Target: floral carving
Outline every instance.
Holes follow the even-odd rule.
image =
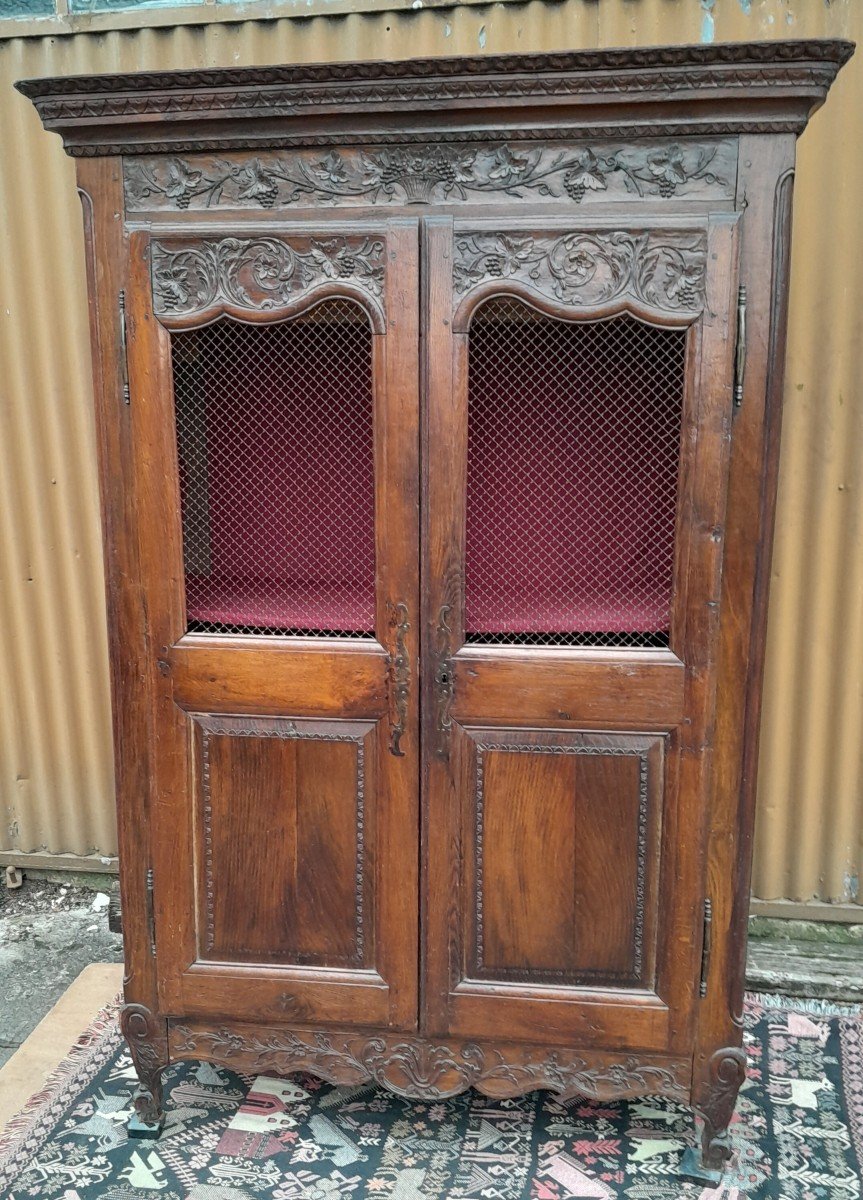
[[[310,240],[304,250],[276,238],[262,237],[249,239],[229,238],[152,243],[152,277],[155,311],[161,315],[194,313],[225,306],[243,309],[270,309],[284,306],[317,285],[335,281],[347,282],[377,298],[382,294],[384,269],[382,240],[335,237],[323,240]],[[176,186],[189,177],[176,174]]]
[[[653,308],[674,311],[694,311],[705,304],[706,242],[703,235],[612,232],[606,233],[571,232],[556,238],[497,234],[469,234],[456,240],[454,275],[456,291],[463,294],[495,277],[523,283],[530,289],[572,305],[597,306],[628,296]]]
[[[173,1056],[205,1058],[244,1071],[268,1070],[283,1075],[304,1069],[335,1084],[356,1084],[371,1080],[403,1096],[425,1100],[449,1098],[473,1086],[485,1094],[499,1098],[518,1095],[542,1087],[566,1097],[577,1095],[600,1099],[659,1093],[686,1100],[688,1064],[683,1060],[642,1061],[633,1056],[620,1057],[603,1054],[584,1056],[566,1049],[541,1051],[527,1047],[491,1047],[472,1042],[433,1042],[422,1038],[395,1034],[367,1035],[243,1027],[208,1029],[179,1024],[172,1027],[171,1044]]]
[[[249,159],[208,158],[193,166],[180,158],[130,158],[125,165],[126,198],[130,210],[164,207],[175,208],[228,206],[269,208],[307,202],[412,204],[500,196],[519,197],[528,194],[580,204],[589,195],[603,193],[666,196],[697,183],[712,196],[732,196],[735,156],[731,142],[714,141],[695,144],[639,144],[631,146],[608,144],[575,148],[552,144],[518,148],[507,143],[476,147],[468,145],[419,145],[367,150],[333,149],[326,153],[269,153]]]
[[[395,653],[388,656],[388,669],[395,713],[395,720],[391,722],[391,732],[390,751],[396,757],[404,757],[405,753],[401,748],[401,739],[405,734],[410,687],[410,659],[406,642],[410,627],[408,606],[403,602],[398,602],[393,607],[393,614],[395,621],[396,643]]]

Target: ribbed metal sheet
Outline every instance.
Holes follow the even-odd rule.
[[[179,28],[0,41],[0,719],[0,849],[112,854],[115,850],[103,596],[82,243],[73,166],[11,83],[20,77],[141,69],[355,59],[780,37],[839,36],[863,39],[863,6],[855,0],[797,3],[786,0],[616,0],[534,3]],[[842,73],[828,104],[802,138],[796,198],[788,378],[763,732],[755,894],[768,898],[856,900],[863,819],[863,460],[859,449],[863,407],[863,210],[863,53]]]

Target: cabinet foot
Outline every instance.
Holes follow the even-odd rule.
[[[157,1139],[161,1134],[164,1124],[164,1112],[162,1098],[161,1080],[155,1093],[142,1087],[137,1088],[133,1097],[134,1112],[127,1122],[127,1133],[130,1138],[147,1139]]]
[[[746,1077],[746,1052],[738,1047],[727,1047],[716,1051],[710,1059],[707,1076],[693,1097],[693,1107],[703,1119],[700,1156],[691,1148],[684,1154],[680,1170],[689,1177],[712,1186],[719,1185],[726,1164],[732,1153],[728,1134],[728,1130],[740,1089]]]
[[[712,1169],[703,1165],[700,1152],[695,1146],[688,1146],[684,1152],[680,1161],[679,1174],[682,1180],[686,1180],[698,1183],[707,1188],[717,1188],[721,1185],[723,1173],[722,1169]]]
[[[162,1074],[168,1064],[167,1021],[157,1018],[146,1006],[132,1004],[124,1006],[120,1014],[120,1028],[127,1042],[140,1084],[133,1096],[134,1113],[126,1126],[129,1137],[156,1139],[160,1135],[164,1122]]]

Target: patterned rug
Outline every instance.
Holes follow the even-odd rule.
[[[572,1198],[643,1200],[858,1200],[863,1194],[863,1018],[857,1010],[804,1002],[794,1009],[770,997],[750,997],[747,1010],[747,1045],[751,1070],[733,1123],[734,1161],[722,1188],[713,1192],[676,1178],[681,1151],[693,1136],[691,1114],[682,1106],[661,1100],[621,1103],[559,1102],[544,1092],[495,1103],[473,1092],[449,1101],[429,1104],[400,1099],[372,1086],[334,1087],[300,1074],[287,1079],[243,1076],[205,1064],[179,1064],[168,1074],[170,1097],[166,1129],[159,1142],[128,1141],[124,1129],[133,1082],[132,1066],[116,1029],[114,1009],[103,1011],[47,1085],[0,1136],[0,1197],[88,1200],[354,1200],[566,1200]]]

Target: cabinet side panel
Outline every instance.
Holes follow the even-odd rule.
[[[104,549],[120,865],[126,971],[124,984],[127,1001],[155,1009],[155,967],[152,955],[147,902],[147,874],[149,863],[149,698],[147,692],[145,613],[140,585],[130,410],[124,396],[125,368],[119,305],[120,291],[125,287],[126,257],[121,160],[116,157],[78,160],[78,184],[84,216],[99,474]]]
[[[746,207],[742,228],[740,280],[747,288],[747,358],[744,396],[734,424],[721,605],[722,623],[714,765],[707,852],[706,888],[713,905],[712,946],[706,996],[700,1007],[693,1082],[695,1104],[704,1107],[714,1086],[709,1065],[714,1052],[742,1044],[742,1011],[758,741],[768,578],[776,493],[784,354],[791,174],[794,163],[794,138],[752,135],[741,139],[738,205]]]

